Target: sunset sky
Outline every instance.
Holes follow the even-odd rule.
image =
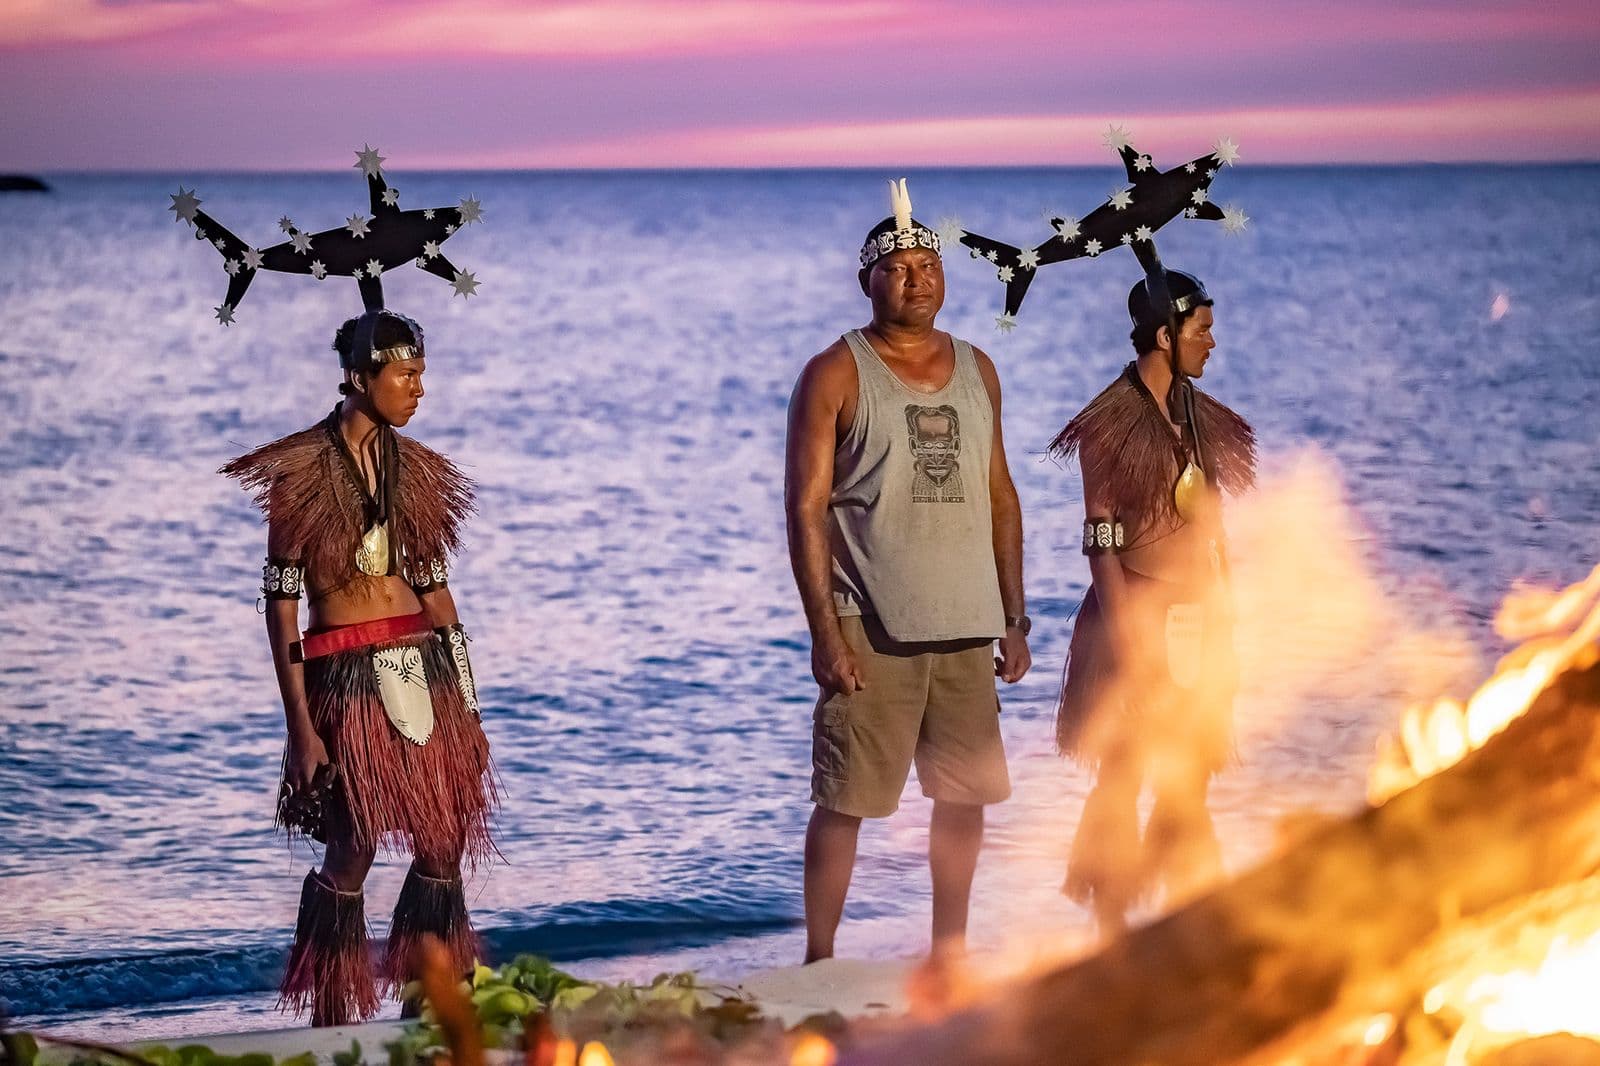
[[[1600,8],[1594,0],[1322,0],[1219,0],[1203,4],[1158,0],[956,2],[952,0],[594,0],[590,2],[368,0],[0,0],[0,171],[104,169],[322,169],[345,165],[351,148],[368,140],[412,168],[943,165],[1103,163],[1099,134],[1112,121],[1130,128],[1149,152],[1187,156],[1224,134],[1243,145],[1242,162],[1318,162],[1600,159]]]

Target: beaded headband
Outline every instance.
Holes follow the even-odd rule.
[[[891,212],[895,221],[895,228],[868,237],[860,250],[860,262],[863,269],[869,267],[880,258],[898,250],[924,248],[939,253],[942,246],[938,234],[911,218],[911,203],[905,179],[889,180]]]

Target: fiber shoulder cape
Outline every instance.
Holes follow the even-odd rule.
[[[219,472],[236,479],[253,494],[268,522],[276,528],[284,556],[303,560],[319,591],[337,588],[364,577],[356,567],[355,554],[364,530],[364,495],[347,468],[327,420],[260,447],[226,464]],[[446,456],[395,432],[398,459],[393,508],[389,521],[391,556],[401,577],[414,568],[420,577],[428,563],[444,560],[459,550],[461,526],[474,510],[472,482]]]
[[[1108,487],[1116,518],[1137,529],[1178,521],[1172,490],[1181,471],[1182,447],[1137,372],[1136,363],[1130,363],[1122,374],[1082,410],[1053,438],[1048,451],[1063,462],[1079,454],[1087,480]],[[1254,484],[1256,459],[1254,430],[1244,419],[1191,383],[1205,473],[1210,484],[1235,495],[1249,489]]]

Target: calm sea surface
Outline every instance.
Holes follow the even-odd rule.
[[[879,173],[392,174],[404,208],[481,197],[486,216],[445,248],[484,284],[470,303],[417,270],[387,276],[388,299],[429,330],[428,396],[408,432],[455,457],[479,480],[481,510],[451,582],[468,624],[505,795],[498,836],[505,860],[470,883],[472,907],[497,954],[541,950],[585,973],[618,978],[689,966],[719,977],[798,960],[811,703],[808,645],[782,542],[781,467],[786,399],[802,362],[868,313],[854,280],[854,248],[885,208]],[[242,492],[213,473],[231,455],[320,419],[336,399],[332,328],[360,306],[353,283],[260,274],[229,330],[211,319],[226,286],[219,260],[163,211],[178,176],[56,178],[52,195],[0,197],[0,882],[0,993],[25,1022],[80,1031],[164,1035],[283,1024],[270,995],[310,852],[292,852],[269,829],[283,726],[255,601],[264,531]],[[1217,300],[1219,347],[1204,384],[1256,423],[1269,464],[1312,447],[1352,512],[1296,545],[1309,559],[1355,557],[1403,616],[1453,628],[1479,663],[1499,651],[1488,619],[1514,579],[1559,585],[1581,577],[1600,555],[1600,168],[1244,169],[1222,174],[1214,192],[1254,218],[1243,237],[1182,220],[1162,234],[1166,261],[1204,276]],[[994,333],[1001,288],[980,265],[953,255],[943,324],[989,350],[1008,390],[1003,423],[1024,508],[1036,671],[1005,694],[1003,721],[1017,795],[992,813],[974,899],[973,939],[989,949],[1081,939],[1086,918],[1055,893],[1088,779],[1053,756],[1050,718],[1061,659],[1085,581],[1076,477],[1039,456],[1046,441],[1129,358],[1122,298],[1138,271],[1121,250],[1044,271],[1013,334]],[[1359,660],[1265,716],[1213,794],[1232,867],[1261,855],[1284,813],[1357,803],[1375,736],[1396,719],[1402,685]],[[899,815],[865,829],[840,952],[907,956],[925,947],[929,889],[923,855],[929,806],[913,783]],[[1046,236],[1042,208],[1086,214],[1119,176],[1111,168],[911,174],[918,212],[1015,241]],[[187,176],[217,219],[261,246],[276,242],[279,215],[319,231],[367,207],[358,174]],[[405,866],[382,862],[368,884],[369,916],[381,936]]]

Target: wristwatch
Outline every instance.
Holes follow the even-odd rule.
[[[1012,628],[1019,629],[1025,638],[1030,634],[1032,625],[1031,618],[1025,614],[1020,616],[1007,616],[1005,619],[1006,628],[1010,629]]]

